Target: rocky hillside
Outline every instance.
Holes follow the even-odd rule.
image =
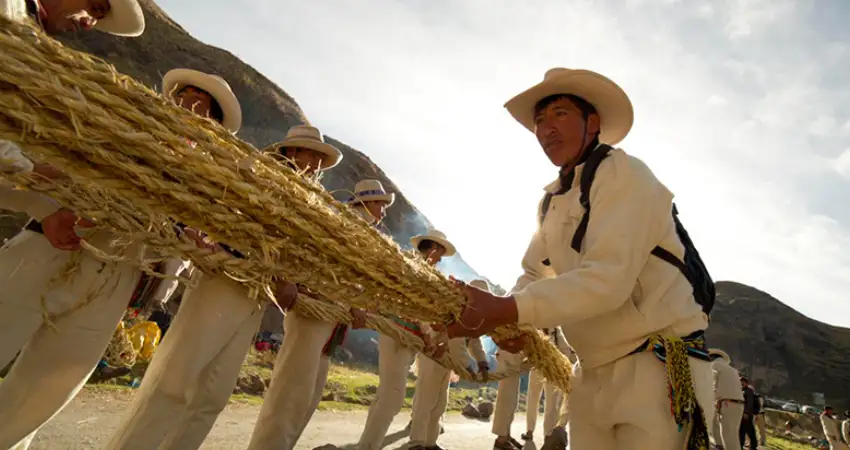
[[[835,327],[808,318],[766,293],[742,284],[731,282],[717,282],[717,302],[707,338],[710,345],[720,347],[728,351],[736,368],[755,382],[758,389],[767,395],[812,404],[812,392],[825,393],[826,401],[841,410],[850,409],[850,329]]]

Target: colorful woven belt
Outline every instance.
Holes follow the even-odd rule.
[[[710,447],[705,415],[697,400],[694,388],[691,370],[688,358],[692,357],[706,361],[710,361],[705,342],[703,331],[698,331],[684,338],[655,336],[650,337],[646,342],[633,351],[630,355],[647,351],[652,351],[656,358],[665,364],[667,375],[668,390],[671,406],[671,412],[680,432],[685,429],[686,435],[686,450],[708,450]]]

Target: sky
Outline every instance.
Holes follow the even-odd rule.
[[[625,88],[635,106],[635,124],[620,148],[644,161],[675,194],[681,216],[715,280],[733,280],[762,289],[811,318],[850,328],[850,94],[850,29],[843,26],[850,14],[847,0],[594,0],[368,0],[279,1],[159,0],[160,6],[195,37],[233,52],[295,97],[311,122],[324,132],[365,153],[385,171],[414,205],[452,240],[472,268],[508,289],[521,273],[520,261],[536,224],[536,209],[544,188],[558,173],[545,157],[533,135],[514,121],[502,106],[508,99],[538,82],[551,67],[583,68],[603,73]]]

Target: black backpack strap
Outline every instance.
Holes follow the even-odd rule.
[[[589,215],[591,210],[590,199],[590,190],[598,168],[602,161],[608,156],[613,148],[606,144],[600,144],[591,154],[588,158],[583,167],[580,181],[580,202],[585,210],[571,242],[571,246],[576,252],[580,252],[582,242],[586,233],[589,221]]]
[[[691,280],[690,271],[683,261],[670,252],[660,246],[656,246],[650,253],[663,260],[677,268],[690,282]]]
[[[539,224],[541,227],[548,211],[552,198],[554,194],[549,192],[546,192],[542,200],[540,213],[539,214]]]

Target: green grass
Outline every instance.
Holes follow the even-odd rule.
[[[778,437],[768,435],[767,444],[768,448],[775,450],[810,450],[814,448],[810,445],[802,444]]]

